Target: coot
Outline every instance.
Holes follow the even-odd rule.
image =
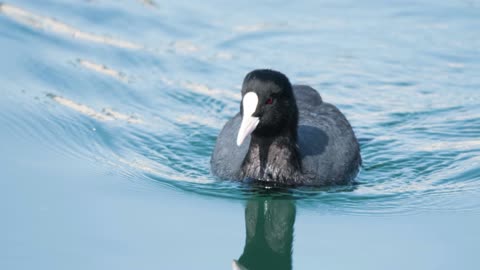
[[[308,86],[300,85],[292,85],[285,75],[277,71],[266,69],[260,69],[247,73],[242,86],[242,99],[239,112],[225,124],[217,139],[211,159],[211,169],[213,174],[224,179],[247,181],[260,181],[285,185],[312,185],[319,186],[351,183],[356,175],[361,161],[359,145],[351,126],[346,118],[334,105],[324,102],[316,90]]]

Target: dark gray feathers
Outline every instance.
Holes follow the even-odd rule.
[[[299,115],[297,134],[297,140],[293,145],[297,148],[298,154],[291,157],[291,155],[282,156],[283,149],[279,147],[275,148],[276,141],[268,142],[274,146],[267,149],[266,163],[259,160],[250,162],[246,169],[244,161],[251,145],[250,135],[241,146],[237,146],[235,142],[242,118],[240,112],[228,121],[218,136],[215,148],[211,158],[211,168],[213,173],[221,178],[235,180],[244,180],[246,173],[241,169],[257,171],[246,175],[259,176],[257,180],[271,181],[295,185],[314,185],[343,184],[350,183],[356,175],[361,161],[359,145],[351,126],[342,113],[333,105],[323,102],[317,91],[308,86],[294,85],[293,89],[297,104]],[[285,173],[290,179],[282,179],[281,168],[297,171]],[[292,158],[296,158],[298,165],[292,164]],[[272,179],[267,178],[269,172]],[[263,142],[257,145],[269,144]],[[250,157],[254,159],[254,155]]]

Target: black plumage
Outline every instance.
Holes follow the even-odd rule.
[[[311,185],[346,184],[351,182],[356,175],[361,161],[359,145],[354,133],[347,119],[335,106],[324,102],[316,90],[308,86],[298,85],[292,86],[286,76],[276,71],[263,69],[250,72],[245,78],[242,87],[242,102],[240,106],[240,112],[227,122],[218,136],[215,148],[211,158],[211,165],[212,173],[224,179],[265,181],[275,183],[290,185]],[[250,92],[255,93],[258,99],[258,103],[251,116],[259,119],[258,124],[251,133],[240,146],[235,143],[244,114],[242,105],[245,95]]]

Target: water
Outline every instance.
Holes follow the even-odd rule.
[[[480,203],[480,1],[362,1],[308,1],[301,4],[290,1],[243,3],[175,1],[171,3],[156,1],[51,1],[6,1],[0,7],[0,70],[1,75],[0,122],[1,175],[0,188],[0,269],[231,269],[233,260],[260,269],[352,269],[478,269]],[[324,100],[336,104],[348,117],[360,141],[364,164],[356,186],[267,192],[261,189],[215,179],[209,172],[209,157],[221,126],[239,110],[239,88],[244,75],[252,69],[268,67],[283,71],[296,83],[306,83],[319,90]]]

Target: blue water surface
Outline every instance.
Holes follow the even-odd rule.
[[[480,2],[476,0],[454,1],[253,1],[161,1],[135,0],[43,1],[13,0],[0,3],[0,269],[232,269],[234,262],[253,269],[479,269],[480,232]],[[350,121],[360,141],[364,165],[354,186],[315,189],[269,190],[217,179],[210,174],[209,158],[222,125],[239,110],[240,86],[244,75],[254,68],[272,68],[284,72],[294,83],[307,84],[317,89],[324,100],[338,106]]]

